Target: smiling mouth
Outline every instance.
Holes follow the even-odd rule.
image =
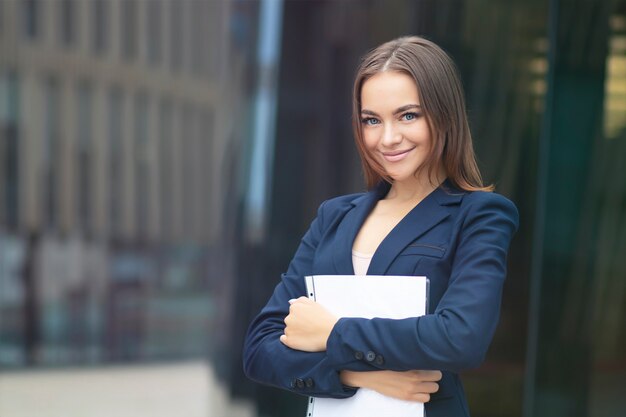
[[[390,162],[396,162],[401,160],[405,158],[408,153],[414,149],[416,147],[409,149],[401,151],[391,152],[382,152],[384,159]]]

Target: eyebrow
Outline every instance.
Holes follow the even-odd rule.
[[[392,115],[396,115],[410,109],[415,108],[421,108],[421,106],[417,104],[409,104],[400,107],[393,111]],[[378,116],[379,115],[375,112],[370,110],[365,109],[362,109],[360,113],[368,115]]]

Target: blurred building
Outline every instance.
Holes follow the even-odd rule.
[[[229,137],[236,121],[232,115],[242,88],[243,60],[234,68],[225,64],[238,58],[235,48],[229,48],[230,36],[227,25],[231,15],[228,2],[100,0],[18,1],[9,0],[0,2],[0,317],[0,365],[52,364],[206,354],[209,334],[195,330],[210,328],[212,304],[207,289],[208,247],[223,229],[222,206],[216,195],[224,190],[219,172],[223,172]]]

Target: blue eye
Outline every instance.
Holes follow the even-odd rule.
[[[402,115],[402,118],[407,121],[411,121],[417,119],[419,116],[419,114],[414,112],[409,112]]]
[[[370,125],[370,126],[378,124],[379,122],[378,120],[374,118],[368,117],[369,118],[365,118],[361,119],[361,122],[366,125]]]

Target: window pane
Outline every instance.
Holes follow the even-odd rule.
[[[92,32],[93,48],[95,52],[100,53],[106,50],[108,43],[107,37],[109,33],[109,8],[110,2],[106,0],[92,0],[91,4],[92,6]]]

